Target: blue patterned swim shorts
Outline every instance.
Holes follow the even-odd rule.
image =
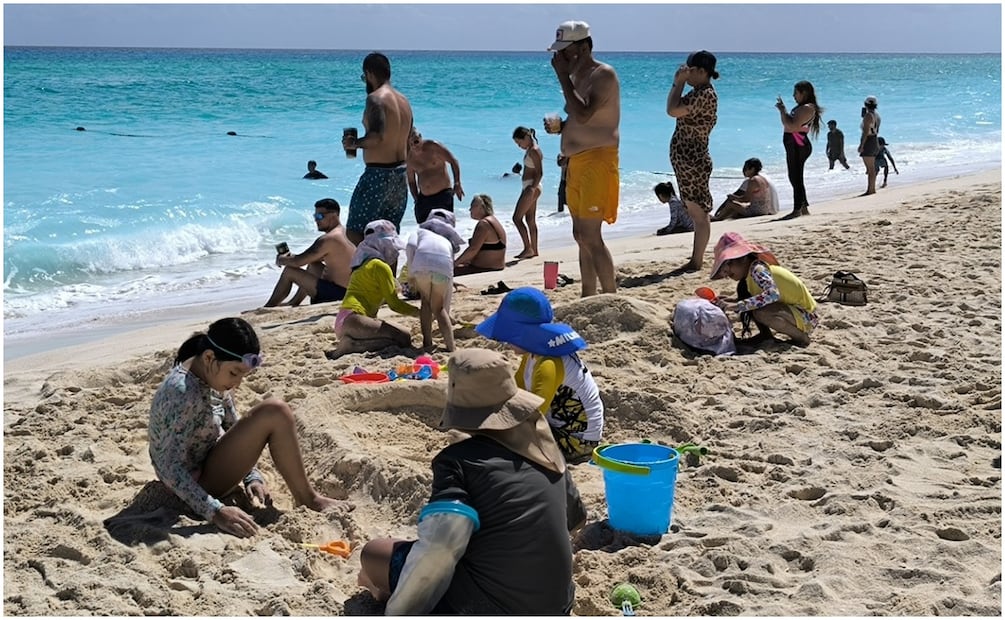
[[[384,219],[392,222],[400,232],[400,226],[407,204],[408,191],[405,172],[407,168],[402,161],[396,164],[380,165],[368,165],[362,174],[352,195],[347,219],[345,223],[346,229],[362,235],[368,222]]]

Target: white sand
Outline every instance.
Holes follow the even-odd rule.
[[[595,373],[607,408],[606,441],[698,442],[712,451],[698,466],[681,466],[671,531],[659,540],[638,541],[608,528],[601,469],[585,464],[572,468],[592,517],[575,543],[576,615],[617,615],[606,595],[618,582],[631,581],[643,595],[640,615],[1001,615],[1001,479],[1001,346],[1001,170],[978,175],[883,190],[875,196],[811,206],[813,215],[786,223],[761,219],[714,224],[705,273],[663,278],[689,255],[691,235],[618,239],[610,243],[623,284],[618,294],[579,299],[578,283],[550,292],[559,320],[572,323],[591,345],[583,356]],[[147,454],[146,425],[150,399],[183,339],[219,316],[174,321],[10,361],[4,371],[4,613],[12,615],[166,614],[204,615],[373,613],[379,611],[355,584],[358,551],[347,560],[300,548],[299,543],[344,538],[358,545],[380,535],[414,536],[416,514],[429,495],[429,457],[449,441],[436,427],[444,398],[443,380],[350,387],[337,379],[355,365],[385,372],[416,352],[355,355],[333,362],[323,356],[335,343],[330,326],[338,304],[244,313],[258,329],[268,363],[236,392],[242,410],[268,395],[288,399],[298,413],[308,473],[322,491],[353,500],[358,508],[346,517],[295,509],[267,454],[260,461],[280,510],[258,515],[265,528],[254,540],[240,540],[170,511],[170,504],[143,487],[154,478]],[[695,357],[671,346],[667,321],[675,303],[708,282],[711,248],[725,230],[737,230],[771,248],[817,294],[837,269],[854,270],[871,286],[869,306],[820,305],[821,327],[807,350],[777,346],[736,358]],[[542,257],[499,273],[459,278],[470,288],[454,297],[455,317],[477,323],[501,300],[477,292],[502,278],[509,286],[541,285]],[[547,256],[562,261],[561,272],[580,280],[573,247]],[[501,348],[458,326],[458,345]],[[418,319],[391,317],[419,341]]]

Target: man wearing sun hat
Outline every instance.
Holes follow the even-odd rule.
[[[611,254],[602,237],[602,223],[612,224],[616,221],[619,198],[619,160],[620,86],[617,74],[611,66],[596,60],[592,55],[593,43],[589,25],[582,21],[567,21],[558,26],[555,40],[548,49],[554,52],[551,62],[563,92],[567,119],[561,123],[561,153],[567,157],[566,201],[573,224],[573,235],[580,249],[580,260],[582,297],[597,294],[597,281],[603,293],[616,293],[615,269]]]
[[[552,306],[544,293],[532,287],[521,287],[510,292],[502,299],[498,311],[476,327],[476,331],[484,337],[509,344],[522,357],[515,380],[518,386],[531,391],[543,399],[540,410],[545,416],[566,460],[587,458],[599,444],[604,427],[604,406],[592,374],[576,353],[587,347],[585,340],[568,324],[555,322]]]
[[[467,349],[455,352],[448,362],[449,385],[440,428],[462,431],[471,436],[447,447],[433,458],[432,496],[419,515],[417,541],[385,539],[368,542],[362,551],[359,581],[379,600],[387,599],[387,615],[461,614],[466,615],[569,615],[573,604],[572,555],[569,533],[586,523],[586,511],[559,450],[538,408],[542,399],[517,387],[503,354],[485,349]]]

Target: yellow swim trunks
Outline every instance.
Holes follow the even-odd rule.
[[[575,217],[596,219],[601,217],[607,224],[612,224],[616,221],[619,201],[619,159],[618,148],[613,146],[593,148],[573,155],[568,160],[566,194],[570,214]]]

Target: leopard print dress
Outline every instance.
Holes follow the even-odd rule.
[[[710,181],[713,165],[709,150],[709,137],[717,121],[717,93],[711,84],[696,87],[681,98],[681,103],[690,109],[687,115],[676,119],[676,127],[670,143],[670,162],[676,176],[681,199],[699,204],[707,214],[714,208],[710,188]]]

